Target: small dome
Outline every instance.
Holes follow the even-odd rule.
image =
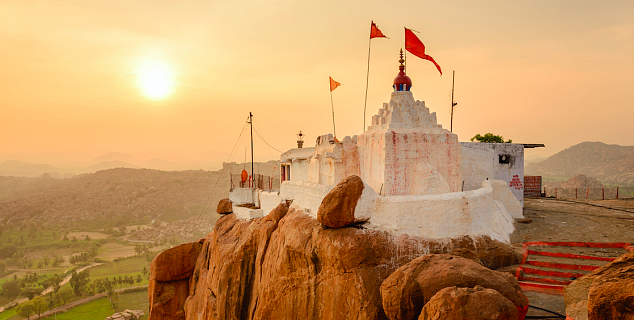
[[[403,63],[404,62],[402,49],[401,48],[400,56],[401,56],[399,61],[400,63],[399,70],[400,70],[397,76],[394,80],[393,84],[393,88],[397,91],[409,91],[412,85],[412,81],[411,81],[410,77],[407,76],[405,72],[405,67]]]

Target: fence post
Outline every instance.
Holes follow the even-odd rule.
[[[619,193],[619,187],[617,187],[616,198],[617,199],[618,199]]]
[[[557,194],[558,188],[555,188],[555,192],[556,190],[555,194],[555,198],[557,198]],[[617,191],[617,193],[618,193],[618,192]]]
[[[590,188],[588,188],[587,192],[586,201],[588,199],[589,195]]]
[[[578,190],[576,187],[575,192],[575,199],[578,199]]]
[[[605,200],[604,189],[603,187],[602,190],[602,200]]]

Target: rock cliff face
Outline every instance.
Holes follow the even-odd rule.
[[[199,242],[203,244],[199,254],[194,249],[178,250],[198,257],[194,267],[186,266],[193,270],[187,284],[182,284],[182,279],[160,278],[165,280],[150,286],[150,320],[175,319],[199,320],[204,319],[388,319],[383,307],[380,286],[396,269],[423,255],[431,253],[447,253],[459,248],[475,252],[472,259],[481,261],[486,266],[497,266],[518,262],[515,253],[506,245],[488,238],[463,238],[439,242],[405,236],[396,236],[386,232],[363,229],[362,225],[336,229],[325,227],[303,212],[290,209],[284,202],[264,218],[245,221],[238,220],[233,213],[219,219],[213,232]],[[179,254],[166,254],[159,263],[169,266],[169,259],[163,259],[171,255],[175,259],[186,259]],[[162,273],[188,275],[184,270]],[[187,292],[185,297],[179,292],[186,288]],[[158,284],[168,289],[156,290]],[[173,292],[169,298],[166,291]],[[467,260],[456,256],[456,260]],[[413,312],[420,314],[420,309]]]

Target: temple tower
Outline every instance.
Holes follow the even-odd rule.
[[[358,137],[358,146],[361,178],[378,193],[385,195],[417,195],[436,194],[461,191],[461,146],[458,142],[458,137],[437,123],[435,112],[431,114],[424,101],[415,100],[411,91],[412,80],[406,75],[402,50],[401,51],[399,72],[393,83],[394,90],[389,103],[384,103],[376,115],[372,117],[372,121],[366,132]]]

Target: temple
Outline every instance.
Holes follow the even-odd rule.
[[[412,90],[412,80],[406,75],[401,52],[399,71],[394,81],[390,101],[380,108],[364,133],[339,140],[331,134],[318,136],[314,147],[304,148],[298,142],[298,147],[282,154],[280,172],[281,186],[279,191],[256,191],[247,200],[240,190],[232,190],[230,199],[234,205],[234,212],[243,219],[252,219],[268,213],[282,200],[292,200],[292,206],[315,217],[323,199],[341,180],[352,175],[360,176],[365,186],[355,212],[365,221],[364,227],[437,239],[486,235],[507,243],[513,230],[513,218],[522,218],[522,203],[509,187],[508,181],[496,180],[495,149],[458,142],[458,136],[438,124],[435,112],[430,112],[423,101],[415,100]],[[256,209],[240,206],[252,202]]]

